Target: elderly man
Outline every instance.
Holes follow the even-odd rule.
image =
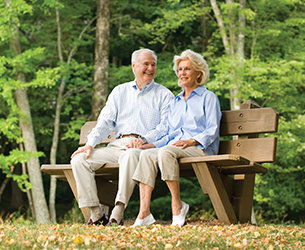
[[[146,49],[141,49],[133,52],[132,57],[132,67],[135,77],[134,81],[121,84],[115,87],[109,96],[106,105],[102,110],[99,116],[96,126],[88,136],[88,140],[85,146],[78,148],[71,156],[71,163],[73,172],[76,182],[78,193],[79,207],[89,207],[91,215],[86,225],[112,224],[113,223],[122,224],[123,214],[134,188],[135,184],[132,179],[133,174],[135,171],[138,161],[137,157],[129,157],[126,145],[136,148],[144,144],[155,141],[163,137],[166,133],[166,120],[168,113],[168,107],[170,102],[174,97],[170,90],[155,82],[154,79],[157,69],[157,56],[152,50]],[[98,197],[95,179],[95,171],[107,163],[115,163],[119,162],[119,186],[114,208],[111,215],[109,222],[106,216],[102,212]],[[115,140],[106,147],[102,147],[94,149],[96,145],[100,144],[112,132],[115,127]]]

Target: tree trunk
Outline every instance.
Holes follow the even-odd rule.
[[[234,37],[234,41],[238,40],[237,41],[236,49],[236,53],[234,53],[234,57],[238,67],[241,67],[244,62],[244,50],[245,34],[244,36],[245,30],[245,24],[246,20],[243,12],[244,12],[245,7],[246,3],[245,0],[240,0],[239,11],[239,16],[238,20],[239,20],[238,38],[236,40]],[[236,110],[240,109],[240,99],[236,96],[238,96],[239,87],[242,83],[242,79],[237,79],[236,82],[236,88],[234,88],[231,92],[231,101],[230,99],[231,105],[231,109]],[[236,23],[232,19],[230,23]]]
[[[226,4],[229,6],[231,5],[231,7],[229,7],[228,13],[229,24],[228,25],[229,38],[230,42],[229,41],[230,47],[230,53],[232,57],[235,57],[235,53],[236,39],[236,34],[235,17],[233,9],[231,8],[234,2],[234,0],[226,0]]]
[[[240,0],[239,9],[240,9],[239,16],[239,30],[237,46],[237,56],[241,59],[243,60],[244,58],[244,49],[245,37],[245,33],[246,19],[244,13],[244,12],[246,5],[246,0]]]
[[[31,189],[26,188],[27,197],[29,202],[29,204],[31,211],[33,217],[37,217],[35,215],[34,205],[33,207],[33,201],[32,194],[30,190]],[[22,163],[22,173],[23,175],[27,174],[26,166],[25,163]],[[24,152],[23,144],[21,143],[19,144],[20,150],[20,151]]]
[[[53,137],[51,149],[50,154],[50,163],[53,165],[57,164],[56,163],[56,158],[58,145],[59,137],[60,116],[61,110],[63,105],[62,100],[62,98],[65,86],[65,79],[63,78],[60,85],[57,98],[56,107],[54,126]],[[56,211],[55,207],[56,189],[57,182],[56,177],[52,174],[50,181],[50,193],[49,200],[50,218],[52,223],[56,223]]]
[[[96,32],[95,55],[95,61],[94,84],[94,92],[92,100],[92,105],[91,120],[97,120],[98,117],[101,110],[104,106],[106,102],[108,91],[108,78],[109,56],[109,47],[110,25],[110,0],[97,0],[97,17]]]
[[[226,31],[223,21],[223,19],[219,8],[217,4],[216,0],[210,0],[211,6],[212,4],[213,11],[215,15],[220,31],[220,32],[222,39],[223,43],[226,53],[226,54],[230,56],[230,46]]]
[[[36,223],[49,223],[49,215],[46,201],[45,199],[39,161],[37,157],[33,157],[27,162],[29,177],[30,181],[33,186],[32,190],[32,194],[36,219]],[[16,97],[18,108],[24,112],[26,116],[25,118],[23,117],[20,123],[23,136],[24,140],[25,151],[33,152],[37,152],[36,142],[31,118],[30,106],[29,105],[27,93],[25,89],[16,89]],[[18,80],[24,81],[24,73],[18,73]]]
[[[207,15],[202,15],[200,18],[201,26],[203,27],[202,34],[202,42],[201,44],[202,48],[202,52],[206,52],[207,51],[208,41],[208,36],[207,38],[208,31],[208,27],[207,22],[208,24],[208,20],[206,16]],[[203,8],[208,4],[208,0],[204,0],[201,4],[202,9]]]

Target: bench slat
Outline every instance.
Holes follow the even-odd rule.
[[[265,167],[257,163],[252,163],[249,165],[242,166],[244,165],[237,166],[228,166],[222,167],[219,169],[221,173],[228,175],[242,174],[246,174],[263,173],[267,173],[268,171],[269,170]]]
[[[41,166],[41,172],[48,173],[46,174],[52,175],[56,175],[60,176],[64,175],[64,170],[71,170],[71,165],[69,164],[59,164],[53,165],[49,164],[45,164]]]
[[[85,123],[85,124],[82,128],[80,134],[79,144],[82,145],[84,145],[87,141],[87,136],[92,130],[95,126],[97,122],[98,121],[89,121]],[[105,143],[105,144],[109,143],[115,139],[115,134],[113,130],[112,133],[101,143]]]
[[[41,171],[50,175],[57,175],[59,176],[64,175],[64,170],[72,170],[71,164],[59,164],[53,165],[49,164],[45,164],[41,166]],[[117,163],[107,163],[104,167],[97,170],[96,171],[96,175],[101,174],[108,175],[103,173],[105,172],[110,174],[114,173],[117,173],[118,171],[119,164]]]
[[[270,133],[277,132],[278,124],[278,113],[272,108],[260,108],[256,109],[247,109],[228,111],[222,111],[222,118],[220,128],[220,136],[232,135],[236,135],[264,133]]]
[[[244,139],[225,141],[220,141],[219,154],[232,154],[241,155],[251,161],[260,162],[274,162],[275,160],[277,138],[272,137],[268,138],[260,138]]]
[[[215,155],[200,157],[188,157],[180,158],[179,163],[182,164],[194,163],[201,162],[207,162],[212,164],[216,166],[227,166],[242,165],[246,165],[250,164],[250,161],[239,155],[228,154],[224,155]]]

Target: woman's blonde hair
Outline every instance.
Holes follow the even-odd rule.
[[[205,85],[205,84],[208,80],[210,75],[209,68],[203,56],[189,49],[188,49],[184,51],[183,51],[180,56],[176,55],[175,57],[174,55],[174,64],[173,69],[175,72],[178,77],[178,75],[179,63],[184,60],[189,60],[192,64],[192,66],[196,71],[201,72],[201,76],[197,79],[197,85],[200,86]],[[181,86],[179,79],[178,80],[178,85]]]

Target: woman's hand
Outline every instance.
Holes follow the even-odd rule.
[[[190,140],[181,140],[177,141],[171,145],[176,146],[181,146],[181,149],[183,149],[190,146],[194,146],[197,144],[195,143],[194,143],[192,139],[188,139]]]

